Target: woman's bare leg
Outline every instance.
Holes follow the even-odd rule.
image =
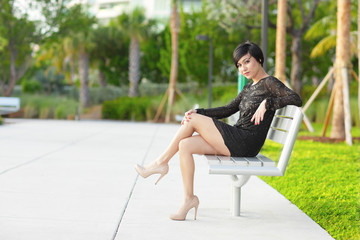
[[[195,167],[193,154],[216,154],[229,156],[230,152],[226,146],[220,133],[216,127],[212,119],[198,114],[197,114],[192,117],[190,121],[184,124],[188,127],[199,133],[199,135],[191,136],[184,138],[180,141],[178,146],[180,159],[180,164],[184,190],[184,197],[183,202],[177,214],[175,215],[171,215],[170,218],[174,220],[184,220],[189,209],[193,207],[197,208],[198,200],[194,194],[194,175]],[[197,202],[193,202],[196,198]],[[195,207],[193,204],[197,204]]]
[[[194,161],[193,154],[217,154],[217,151],[210,145],[199,135],[195,136],[192,136],[181,141],[179,145],[180,165],[182,176],[184,191],[184,201],[191,199],[194,195],[193,187],[195,166]]]
[[[173,156],[179,151],[179,145],[180,141],[184,139],[192,136],[194,132],[198,132],[205,140],[207,142],[217,150],[218,154],[225,155],[230,155],[230,153],[226,146],[220,133],[216,127],[212,119],[208,117],[199,114],[193,113],[189,122],[185,122],[180,128],[167,148],[160,156],[156,161],[159,164],[168,163]]]

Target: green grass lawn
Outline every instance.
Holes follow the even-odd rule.
[[[261,177],[264,180],[297,206],[327,231],[330,235],[336,239],[360,239],[360,148],[360,144],[357,140],[353,146],[349,146],[345,143],[324,143],[307,140],[301,140],[297,139],[293,151],[285,176],[281,177]],[[263,154],[275,159],[279,158],[279,145],[267,140],[262,150]],[[311,134],[304,129],[299,132],[299,136],[304,135],[308,135],[320,136],[322,126],[314,125],[316,132]],[[352,128],[352,135],[360,137],[360,128]]]

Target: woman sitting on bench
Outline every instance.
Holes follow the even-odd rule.
[[[264,143],[269,128],[276,110],[287,105],[291,105],[302,106],[302,101],[298,94],[288,88],[280,81],[276,78],[267,74],[262,67],[264,60],[263,54],[260,48],[255,44],[251,42],[245,42],[236,47],[233,53],[233,60],[235,65],[241,74],[252,81],[247,84],[236,98],[225,106],[215,108],[190,110],[186,112],[180,128],[176,134],[168,147],[155,161],[144,167],[137,165],[136,170],[141,176],[145,178],[153,174],[161,174],[155,185],[164,175],[168,174],[168,162],[179,150],[180,164],[184,189],[184,197],[183,202],[177,214],[170,215],[171,220],[185,220],[187,214],[190,209],[195,208],[195,220],[199,201],[198,197],[194,195],[193,189],[194,173],[194,163],[193,154],[211,154],[239,157],[252,157],[257,155]],[[235,125],[231,126],[219,120],[228,117],[237,112],[240,111],[239,119]],[[193,135],[196,131],[199,135]]]

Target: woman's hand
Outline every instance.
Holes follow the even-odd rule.
[[[265,112],[266,112],[266,99],[262,101],[252,118],[251,121],[252,123],[255,119],[255,125],[259,125],[262,120],[263,120]]]
[[[181,123],[182,126],[185,122],[189,122],[191,118],[191,114],[194,113],[196,113],[196,110],[192,109],[186,112],[184,117]]]

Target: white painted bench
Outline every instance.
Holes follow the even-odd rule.
[[[276,111],[266,138],[284,145],[277,165],[276,162],[259,153],[256,157],[230,157],[211,155],[205,155],[205,157],[208,161],[210,174],[220,174],[231,175],[233,190],[232,212],[233,216],[240,216],[241,192],[241,188],[249,179],[251,175],[264,176],[283,176],[285,172],[296,138],[303,116],[301,108],[291,105],[289,105]]]
[[[15,97],[0,97],[0,115],[5,115],[11,113],[16,112],[20,110],[20,99]]]

